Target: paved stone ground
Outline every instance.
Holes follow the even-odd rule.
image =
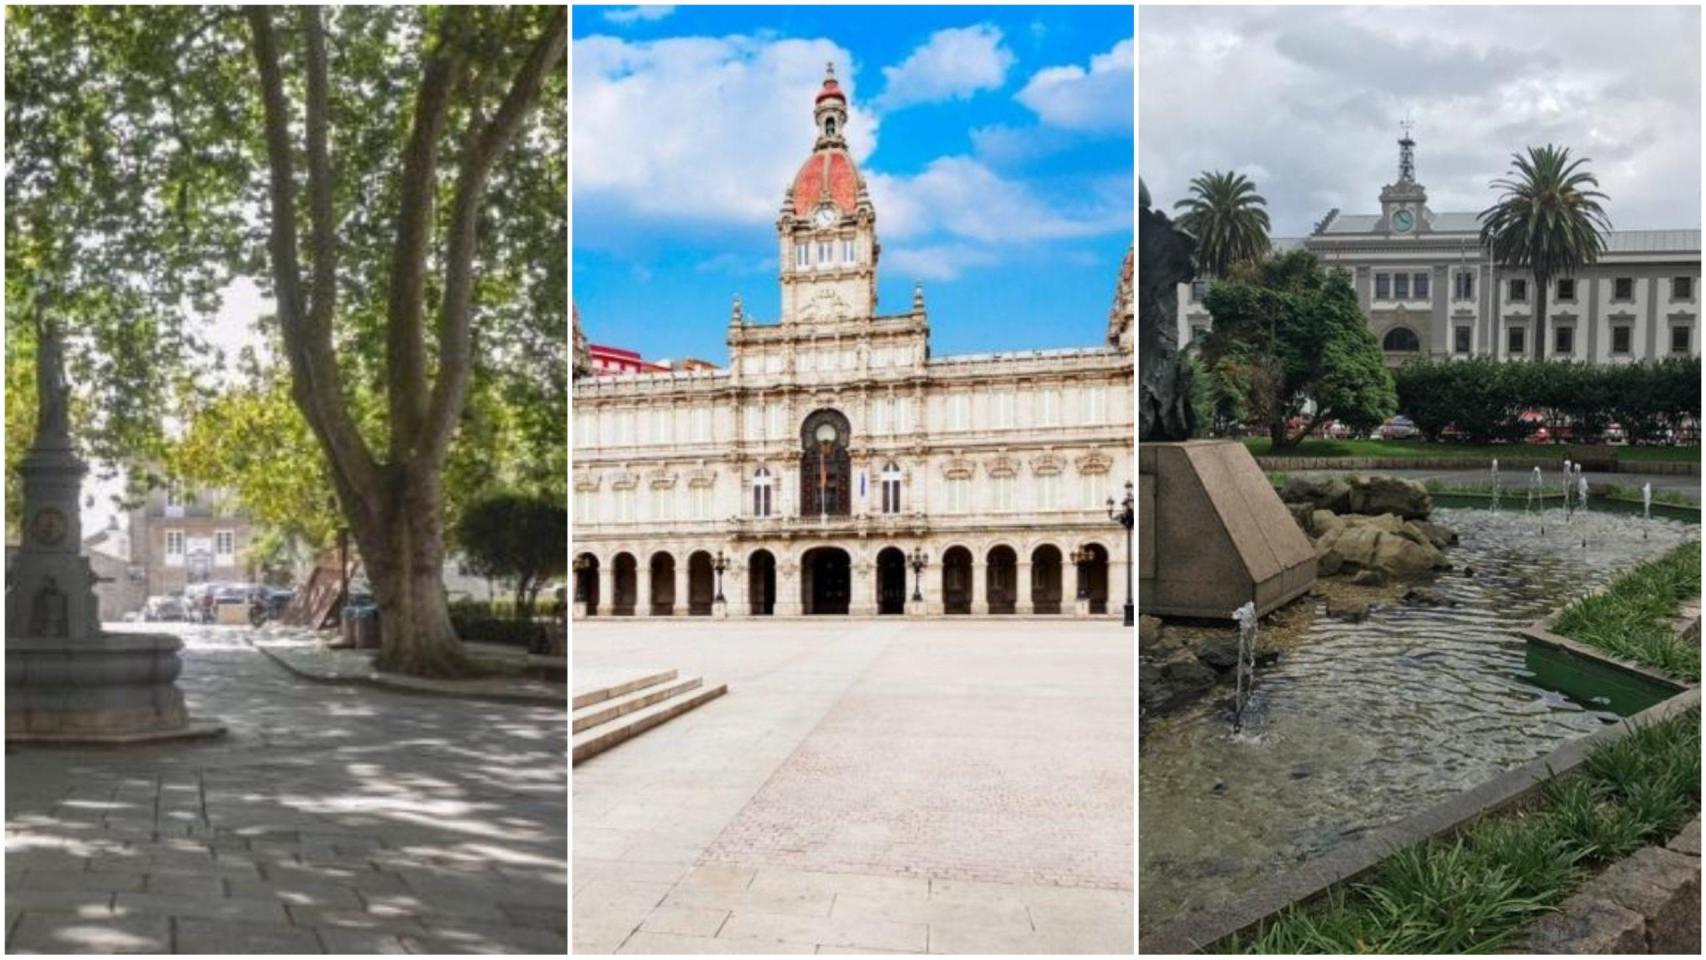
[[[1130,953],[1133,947],[1133,637],[1117,624],[991,620],[909,621],[576,622],[573,647],[576,690],[665,666],[729,685],[729,694],[584,763],[574,770],[574,948],[577,953],[779,952]]]
[[[181,683],[195,715],[220,718],[231,731],[221,740],[123,749],[9,749],[6,761],[6,945],[8,952],[291,953],[467,952],[562,953],[566,946],[566,718],[564,709],[411,695],[370,688],[317,685],[298,679],[240,641],[237,627],[185,627],[185,670]]]
[[[318,631],[271,623],[245,635],[245,639],[287,668],[313,679],[340,682],[368,682],[412,693],[429,693],[555,705],[567,703],[564,685],[519,675],[523,665],[554,666],[559,677],[563,671],[564,657],[529,657],[523,650],[488,644],[465,644],[466,651],[487,666],[502,666],[506,672],[497,675],[451,680],[410,677],[376,671],[372,663],[374,651],[330,648],[326,642],[336,635],[331,631]]]

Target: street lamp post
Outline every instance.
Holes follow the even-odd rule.
[[[575,575],[574,603],[583,604],[587,601],[587,594],[584,574],[590,568],[590,561],[588,556],[584,554],[575,558],[571,565]]]
[[[915,575],[915,588],[912,600],[914,604],[921,604],[923,600],[921,589],[921,579],[922,571],[928,564],[928,554],[922,551],[919,547],[915,546],[910,556],[909,561]]]
[[[1081,547],[1074,550],[1070,557],[1075,566],[1077,573],[1077,592],[1076,599],[1081,602],[1087,602],[1090,598],[1090,587],[1087,567],[1093,556],[1088,549]]]
[[[1125,485],[1125,496],[1122,502],[1117,505],[1111,496],[1106,500],[1109,518],[1123,526],[1126,532],[1127,576],[1127,588],[1124,609],[1124,625],[1129,627],[1135,624],[1132,582],[1132,533],[1135,521],[1133,484],[1129,481]]]
[[[716,592],[714,599],[715,603],[721,604],[726,602],[723,590],[723,575],[727,566],[727,560],[720,548],[716,555],[713,568],[717,575]]]

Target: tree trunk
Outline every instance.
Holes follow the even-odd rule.
[[[356,529],[360,550],[380,611],[381,649],[375,663],[377,669],[420,676],[447,677],[467,675],[473,669],[451,624],[447,596],[443,583],[443,547],[437,471],[393,471],[396,481],[377,498],[385,502],[382,515]]]

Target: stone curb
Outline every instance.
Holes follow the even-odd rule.
[[[1575,603],[1604,593],[1611,587],[1609,583],[1595,589],[1548,615],[1516,630],[1517,634],[1528,640],[1556,649],[1680,690],[1697,688],[1699,683],[1672,676],[1652,667],[1633,661],[1620,658],[1599,648],[1555,633],[1551,628],[1566,609]],[[1684,636],[1691,630],[1698,630],[1700,619],[1698,615],[1690,620],[1678,623],[1677,636]]]
[[[242,637],[244,642],[292,674],[315,683],[345,686],[365,686],[394,692],[537,706],[568,707],[568,694],[566,689],[559,695],[538,694],[521,692],[506,693],[459,689],[444,686],[442,681],[395,678],[376,673],[359,676],[330,676],[312,671],[291,662],[291,658],[275,651],[249,637]]]
[[[1580,767],[1593,749],[1629,734],[1638,724],[1645,725],[1685,711],[1700,710],[1700,689],[1694,686],[1638,714],[1559,747],[1543,757],[1507,771],[1486,782],[1401,821],[1371,831],[1366,837],[1276,878],[1225,906],[1193,912],[1140,939],[1140,954],[1181,954],[1195,952],[1229,936],[1249,929],[1288,906],[1305,903],[1335,886],[1360,878],[1406,846],[1454,832],[1480,819],[1517,804],[1536,794],[1545,783]]]
[[[1490,469],[1492,457],[1290,457],[1269,455],[1256,458],[1259,467],[1266,471],[1301,470],[1443,469]],[[1617,472],[1623,473],[1661,475],[1700,475],[1700,464],[1696,461],[1665,461],[1619,460]],[[1514,457],[1503,460],[1504,465],[1514,470],[1529,470],[1535,467],[1556,467],[1565,457],[1561,454],[1550,458]]]

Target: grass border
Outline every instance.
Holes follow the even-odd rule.
[[[1685,600],[1700,598],[1701,541],[1692,539],[1653,559],[1635,566],[1617,576],[1606,588],[1578,599],[1543,621],[1542,628],[1566,639],[1602,650],[1614,657],[1652,668],[1666,675],[1692,683],[1700,682],[1700,648],[1678,636],[1672,626]]]

